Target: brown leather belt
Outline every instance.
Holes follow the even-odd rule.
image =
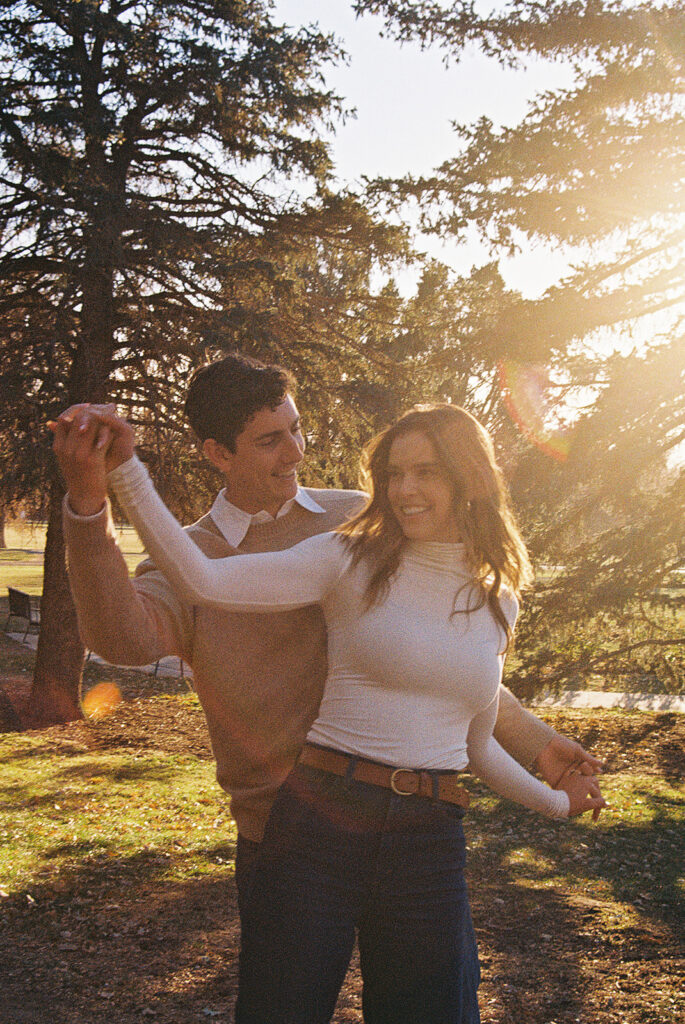
[[[400,796],[422,796],[436,799],[468,808],[470,797],[465,788],[459,784],[457,776],[450,773],[404,768],[395,768],[340,752],[305,744],[299,759],[299,763],[337,775],[389,789]]]

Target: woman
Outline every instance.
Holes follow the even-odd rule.
[[[477,1023],[478,959],[463,875],[464,840],[461,822],[467,800],[457,776],[467,766],[497,792],[552,817],[565,817],[592,806],[568,778],[562,791],[550,790],[508,757],[492,738],[502,666],[516,617],[517,593],[529,576],[528,558],[513,521],[489,436],[467,412],[449,405],[413,409],[372,443],[364,459],[370,500],[365,510],[339,533],[318,535],[287,551],[207,561],[159,500],[141,463],[132,458],[112,472],[110,482],[152,556],[185,600],[239,610],[276,610],[319,602],[325,614],[329,640],[329,671],[323,702],[299,764],[279,792],[260,851],[250,908],[243,922],[237,1024],[315,1024],[330,1020],[358,930],[366,1024]],[[121,438],[131,428],[113,416],[101,418]]]

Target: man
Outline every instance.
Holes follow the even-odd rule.
[[[55,450],[69,490],[63,508],[70,577],[83,640],[90,649],[116,664],[146,664],[168,654],[180,655],[192,666],[196,689],[206,716],[220,784],[229,794],[238,829],[236,876],[241,910],[249,893],[251,870],[276,791],[292,768],[318,710],[326,674],[326,639],[324,619],[318,606],[270,614],[234,613],[181,604],[163,575],[147,560],[132,582],[116,542],[106,497],[106,471],[94,452],[107,441],[89,406],[75,406],[62,415],[55,427]],[[355,491],[302,489],[296,475],[304,450],[304,439],[293,395],[295,381],[287,371],[234,354],[200,368],[190,381],[185,411],[205,456],[223,474],[225,485],[208,513],[188,529],[193,539],[208,557],[284,549],[309,536],[336,528],[360,508],[365,496]],[[507,689],[502,687],[496,737],[510,754],[525,764],[534,762],[548,783],[555,785],[566,771],[578,769],[587,796],[599,794],[592,776],[602,765],[575,743],[562,737],[523,708]]]

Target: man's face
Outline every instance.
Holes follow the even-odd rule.
[[[297,468],[303,457],[305,443],[301,430],[299,414],[291,395],[287,395],[284,401],[274,410],[264,406],[252,416],[236,439],[235,453],[221,446],[222,464],[212,459],[225,475],[227,497],[236,506],[251,514],[264,510],[275,516],[284,503],[295,496],[297,489]]]

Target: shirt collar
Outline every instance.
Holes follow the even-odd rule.
[[[286,502],[279,510],[275,518],[264,510],[252,514],[248,513],[231,503],[227,498],[224,490],[219,492],[210,511],[210,515],[224,537],[231,546],[238,547],[253,524],[272,522],[287,514],[292,508],[295,503],[313,513],[322,513],[326,511],[310,496],[306,490],[298,486],[297,492],[294,498]]]

